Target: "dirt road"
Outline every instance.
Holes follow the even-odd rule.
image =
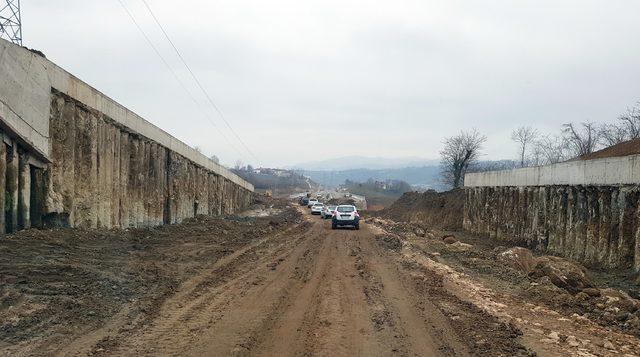
[[[92,348],[92,352],[125,355],[253,355],[276,356],[325,355],[417,355],[421,356],[485,354],[492,355],[524,353],[513,333],[491,317],[484,315],[442,291],[438,279],[429,279],[417,271],[410,274],[394,260],[393,245],[389,251],[366,224],[361,230],[330,230],[330,222],[307,216],[300,229],[287,231],[275,237],[252,244],[219,261],[209,269],[187,281],[163,305],[155,318],[141,329],[104,339]],[[89,335],[84,342],[71,344],[63,353],[77,352],[91,345]]]
[[[464,241],[447,244],[439,231],[371,217],[359,230],[332,230],[329,222],[282,203],[259,206],[238,216],[197,218],[176,225],[123,231],[99,230],[23,231],[0,239],[0,355],[15,356],[157,355],[338,356],[514,356],[523,355],[554,356],[636,356],[640,345],[633,323],[640,314],[634,299],[610,289],[599,289],[600,296],[571,295],[544,278],[528,276],[496,258],[500,250],[485,239],[457,234]]]

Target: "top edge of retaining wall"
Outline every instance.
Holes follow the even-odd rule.
[[[97,110],[132,131],[154,141],[186,158],[194,163],[215,173],[250,191],[254,191],[254,186],[229,170],[189,146],[115,101],[50,61],[22,47],[0,38],[0,117],[10,129],[35,150],[47,159],[50,159],[51,145],[49,138],[50,101],[52,88],[61,92],[93,109]]]
[[[542,166],[476,173],[469,173],[465,175],[465,187],[529,186],[576,185],[609,186],[614,185],[640,184],[640,154],[627,156],[565,162]]]

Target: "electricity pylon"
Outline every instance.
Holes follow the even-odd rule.
[[[21,17],[20,12],[20,0],[6,0],[4,1],[0,1],[0,37],[5,38],[18,45],[22,45]]]

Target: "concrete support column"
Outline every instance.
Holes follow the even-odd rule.
[[[10,148],[8,148],[6,178],[6,203],[7,207],[5,207],[6,217],[5,226],[6,224],[6,232],[15,232],[18,228],[18,160],[17,144],[14,141]]]
[[[19,155],[19,173],[18,196],[18,229],[27,229],[31,227],[30,214],[31,179],[31,173],[30,171],[29,156],[26,152]]]
[[[0,139],[0,234],[4,234],[6,231],[6,225],[5,206],[6,200],[5,196],[6,192],[7,158],[7,147],[5,143]]]

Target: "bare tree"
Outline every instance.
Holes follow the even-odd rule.
[[[628,109],[626,113],[620,116],[619,118],[622,122],[622,124],[626,131],[628,140],[640,138],[640,101],[632,108]]]
[[[519,144],[520,167],[525,167],[525,161],[527,149],[535,140],[537,138],[538,134],[537,130],[527,127],[522,126],[518,128],[512,132],[512,140]]]
[[[237,170],[241,170],[245,167],[244,166],[242,161],[238,159],[239,160],[236,160],[234,167]]]
[[[544,157],[544,152],[541,147],[540,144],[540,140],[537,140],[532,143],[532,147],[528,156],[526,160],[529,166],[537,166],[541,165],[545,162]]]
[[[602,142],[605,146],[612,146],[630,139],[630,136],[625,125],[623,124],[613,123],[615,124],[602,124],[599,129],[599,135]]]
[[[214,162],[219,164],[220,162],[219,157],[218,159],[217,155],[213,154],[215,155],[212,155],[210,156],[210,160],[214,161]]]
[[[470,165],[476,162],[483,144],[486,140],[486,136],[482,135],[474,129],[471,131],[461,131],[458,135],[445,139],[443,149],[440,153],[441,157],[442,173],[443,179],[446,183],[451,185],[455,188],[460,187],[463,183],[464,175],[467,171]]]
[[[596,150],[596,148],[600,140],[599,135],[599,131],[594,123],[590,122],[581,122],[581,128],[571,123],[563,124],[563,135],[572,148],[575,156],[580,156],[589,154]]]
[[[563,137],[556,135],[552,136],[546,135],[535,142],[534,152],[539,153],[539,160],[538,164],[551,164],[561,162],[567,160],[571,156],[567,141]]]

